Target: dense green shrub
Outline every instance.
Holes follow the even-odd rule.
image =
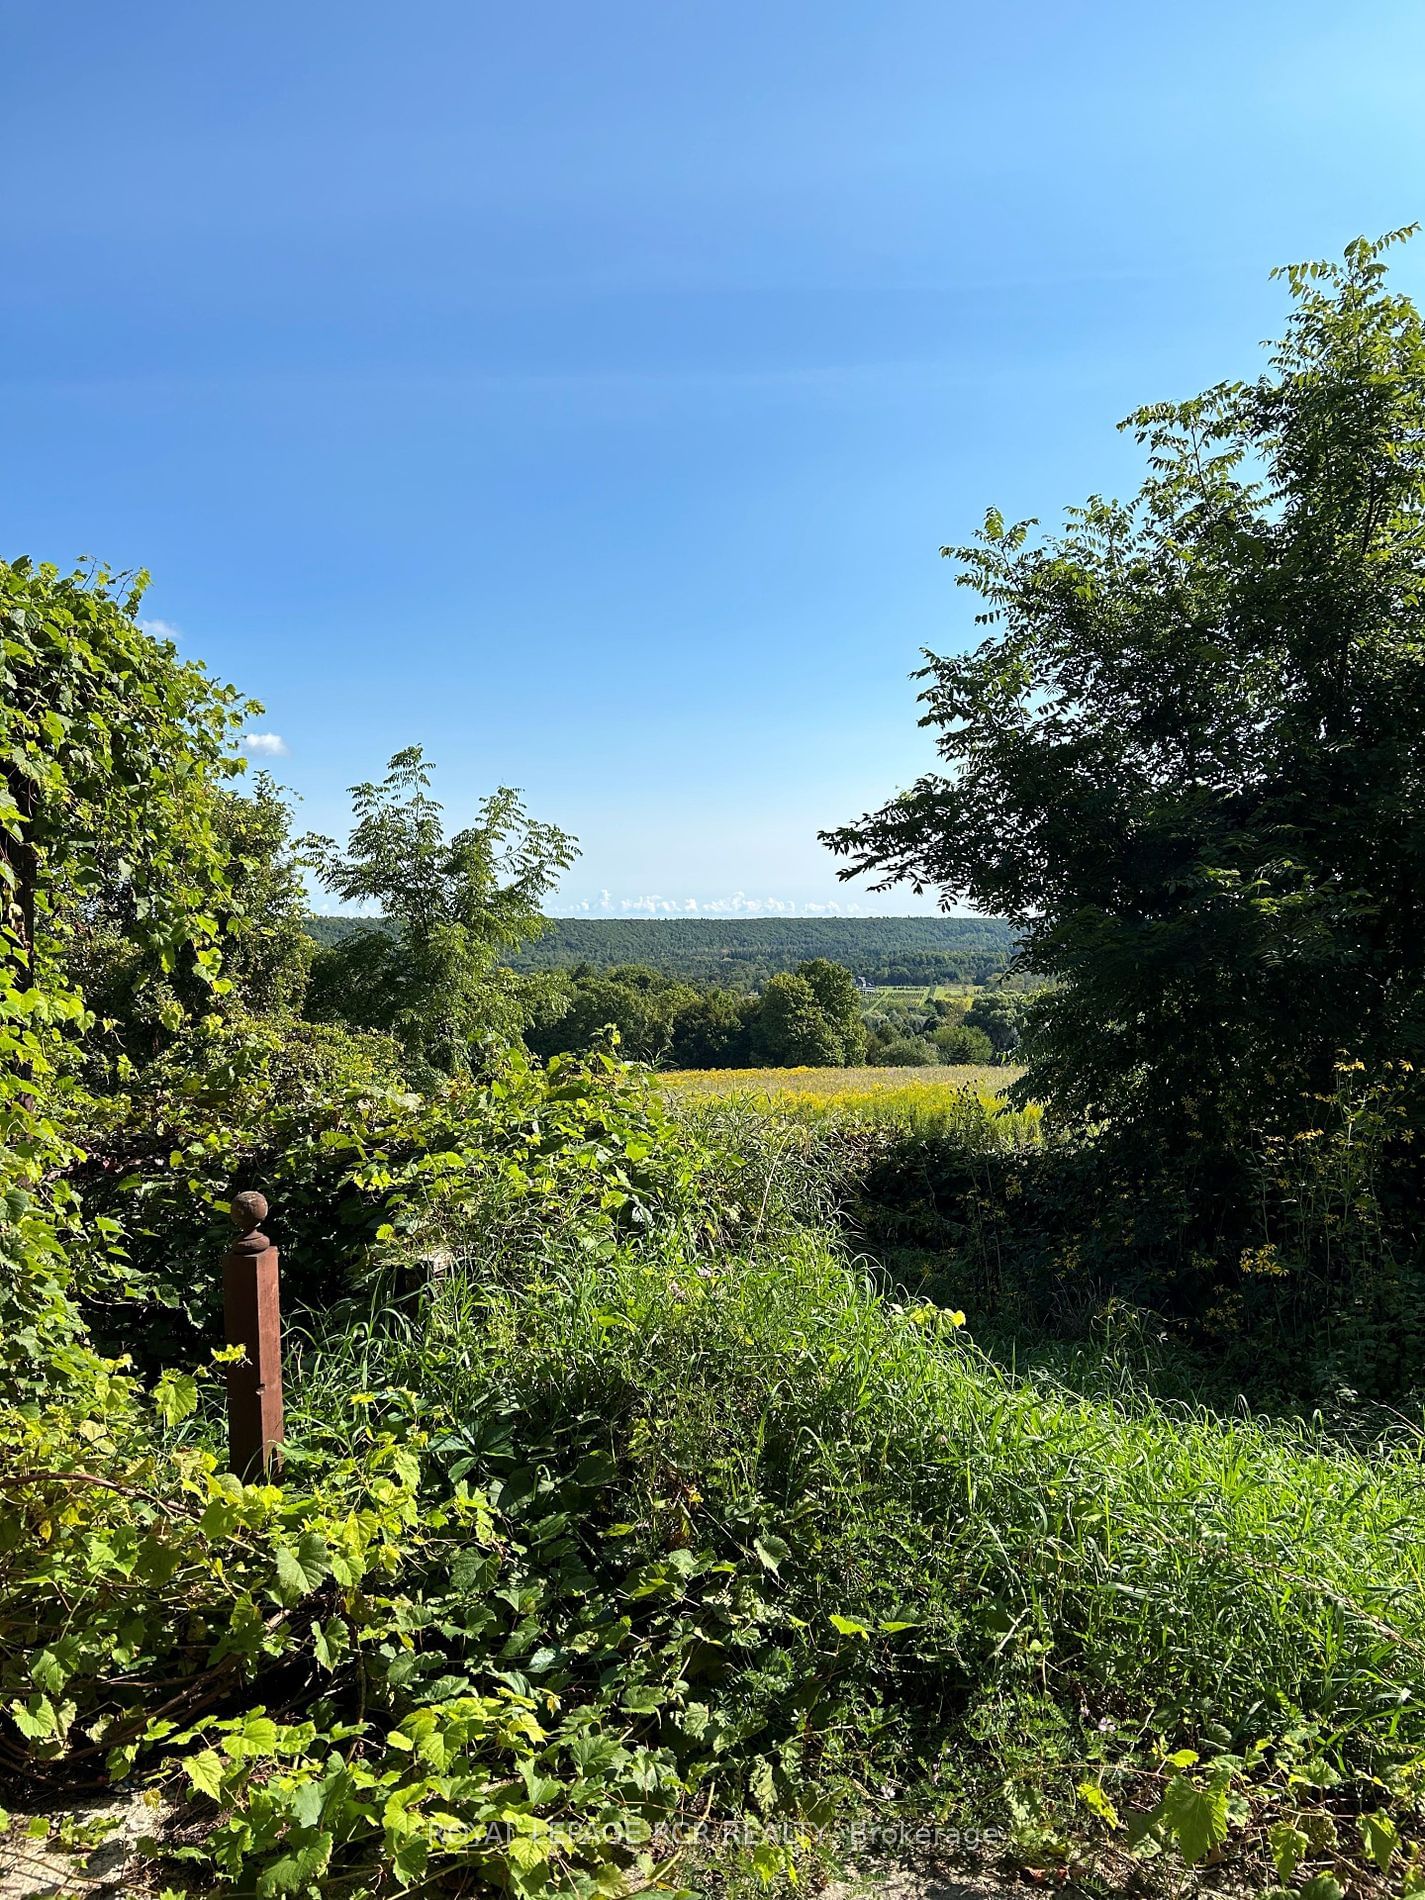
[[[1376,1401],[1413,1400],[1425,1392],[1425,1259],[1416,1220],[1420,1087],[1409,1064],[1371,1079],[1358,1065],[1344,1064],[1332,1093],[1312,1103],[1317,1125],[1230,1164],[1207,1151],[1165,1177],[1155,1145],[1052,1137],[1016,1146],[980,1141],[972,1125],[881,1127],[873,1140],[842,1152],[836,1199],[858,1243],[1009,1331],[1083,1336],[1106,1311],[1132,1307],[1154,1317],[1211,1366],[1214,1389],[1290,1405],[1333,1402],[1344,1388]]]
[[[989,1037],[983,1029],[971,1026],[967,1023],[949,1023],[933,1033],[931,1040],[939,1051],[941,1060],[947,1064],[984,1064],[991,1061],[995,1052]]]
[[[218,1320],[219,1263],[230,1236],[226,1209],[234,1193],[254,1186],[268,1195],[288,1305],[320,1307],[360,1291],[388,1261],[435,1263],[477,1231],[491,1271],[569,1231],[589,1242],[650,1228],[711,1231],[737,1209],[713,1210],[697,1190],[704,1159],[692,1138],[664,1139],[668,1114],[658,1093],[638,1071],[606,1055],[534,1064],[519,1047],[489,1059],[484,1073],[414,1093],[403,1083],[396,1045],[380,1037],[267,1018],[194,1034],[144,1073],[141,1089],[96,1103],[83,1138],[87,1159],[77,1175],[89,1217],[111,1221],[107,1246],[121,1250],[120,1270],[90,1277],[88,1311],[108,1339],[135,1332],[135,1299],[167,1310],[177,1330],[140,1328],[146,1353],[172,1351],[183,1335],[211,1338]]]
[[[305,931],[306,893],[290,839],[290,807],[268,775],[259,773],[247,793],[215,787],[207,799],[214,855],[222,871],[223,889],[211,892],[209,906],[221,956],[221,975],[174,965],[173,956],[135,925],[135,906],[146,900],[110,855],[103,859],[103,878],[82,895],[63,890],[56,905],[64,981],[82,996],[93,1021],[72,1053],[88,1085],[101,1091],[128,1078],[167,1050],[183,1027],[210,1016],[288,1015],[302,1006],[316,946]]]
[[[894,1035],[884,1039],[874,1039],[867,1050],[867,1062],[873,1066],[896,1067],[934,1067],[948,1059],[936,1042],[928,1037],[919,1036]]]
[[[972,545],[944,549],[977,599],[978,644],[927,659],[924,724],[935,730],[939,767],[827,841],[881,888],[903,881],[1016,922],[1026,963],[1049,981],[1028,1011],[1021,1088],[1068,1128],[1099,1135],[1106,1183],[1135,1195],[1155,1175],[1162,1200],[1191,1199],[1197,1229],[1251,1227],[1264,1158],[1273,1145],[1309,1137],[1339,1060],[1419,1061],[1425,1030],[1425,316],[1390,280],[1389,249],[1412,231],[1350,242],[1341,260],[1296,264],[1282,271],[1292,306],[1260,376],[1138,409],[1127,424],[1145,450],[1144,481],[1128,502],[1090,496],[1049,533],[990,509]],[[1381,1163],[1402,1161],[1401,1195],[1417,1188],[1414,1157],[1382,1150]]]
[[[90,1066],[95,1020],[72,979],[85,939],[123,919],[126,955],[160,978],[166,990],[153,1022],[167,1036],[181,1027],[185,1008],[212,1011],[233,986],[221,974],[221,946],[241,928],[240,863],[233,858],[229,780],[242,768],[231,747],[232,732],[255,707],[142,630],[136,618],[147,576],[116,579],[101,569],[70,574],[21,560],[0,563],[0,1137],[0,1401],[83,1390],[97,1372],[83,1340],[74,1294],[78,1267],[116,1240],[117,1228],[97,1218],[82,1223],[72,1175],[80,1159],[74,1129],[89,1105],[77,1078]]]

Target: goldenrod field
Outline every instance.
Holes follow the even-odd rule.
[[[669,1071],[658,1078],[672,1096],[695,1100],[733,1099],[807,1120],[904,1125],[908,1129],[939,1132],[970,1122],[990,1128],[996,1141],[1013,1146],[1038,1138],[1041,1115],[1040,1109],[1007,1110],[999,1098],[1021,1071],[1016,1068],[966,1065],[929,1069],[922,1067],[847,1067]]]
[[[791,1092],[816,1096],[862,1096],[909,1089],[940,1097],[967,1089],[999,1094],[1022,1072],[1019,1068],[973,1065],[937,1067],[812,1067],[668,1071],[659,1080],[676,1086],[716,1094],[779,1094]]]

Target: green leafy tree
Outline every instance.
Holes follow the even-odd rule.
[[[219,912],[232,896],[215,814],[224,782],[241,768],[232,746],[233,731],[255,707],[142,630],[135,618],[147,577],[117,580],[101,568],[71,574],[23,559],[0,565],[0,1136],[0,1360],[7,1376],[22,1383],[43,1377],[49,1342],[71,1336],[77,1323],[71,1295],[75,1266],[74,1198],[63,1173],[74,1162],[72,1073],[77,1037],[88,1024],[83,998],[67,969],[77,930],[102,888],[123,890],[133,942],[168,975],[211,996],[221,990]]]
[[[1008,1061],[1018,1050],[1027,1013],[1027,998],[1021,993],[986,990],[980,993],[974,1000],[964,1018],[965,1030],[979,1032],[995,1060]]]
[[[628,966],[607,971],[574,971],[565,987],[562,1010],[527,1029],[525,1041],[540,1056],[586,1051],[596,1045],[606,1028],[618,1030],[621,1054],[628,1059],[656,1064],[666,1056],[673,1039],[675,1021],[680,1011],[696,1004],[699,994],[691,986],[674,982],[645,966]]]
[[[440,803],[429,795],[431,770],[418,746],[393,755],[385,779],[352,787],[354,824],[344,851],[330,838],[313,835],[302,841],[320,880],[340,901],[378,904],[382,919],[354,932],[316,959],[309,994],[309,1014],[392,1033],[416,1062],[453,1075],[470,1070],[473,1048],[486,1036],[513,1038],[527,1020],[531,1006],[527,990],[500,960],[543,930],[540,904],[578,854],[575,839],[555,827],[530,819],[516,790],[501,788],[482,802],[476,823],[447,838]]]
[[[240,796],[227,795],[220,804],[216,823],[228,857],[232,907],[227,916],[222,969],[241,1005],[254,1014],[280,1014],[301,1008],[315,947],[306,928],[308,901],[300,860],[291,840],[292,808],[269,773],[258,773],[249,791]]]
[[[751,1066],[750,1024],[759,1004],[751,994],[723,988],[713,988],[700,992],[695,1001],[682,1008],[675,1017],[670,1061],[679,1068],[738,1068]]]
[[[751,1027],[751,1049],[757,1062],[774,1067],[835,1066],[841,1060],[841,1042],[834,1025],[828,1019],[811,984],[800,974],[785,972],[773,976],[764,987]]]
[[[834,1060],[840,1064],[854,1064],[860,1061],[865,1051],[867,1038],[861,993],[851,972],[843,966],[821,957],[801,962],[794,973],[808,984],[837,1041],[839,1052]]]
[[[11,979],[27,987],[53,978],[84,907],[107,884],[126,893],[130,934],[156,953],[164,970],[193,969],[210,985],[218,980],[220,925],[211,912],[227,896],[229,855],[218,833],[218,789],[243,767],[232,746],[233,730],[260,707],[213,681],[200,663],[180,661],[172,644],[146,635],[135,619],[148,576],[115,578],[101,568],[69,575],[23,560],[0,564],[0,758],[0,901],[3,905],[4,954]]]
[[[552,1006],[539,1013],[524,1033],[528,1047],[541,1056],[590,1050],[609,1026],[618,1029],[623,1056],[672,1067],[720,1068],[762,1065],[827,1066],[860,1061],[867,1045],[860,994],[851,973],[827,959],[813,959],[771,979],[760,997],[720,987],[702,988],[672,979],[651,966],[635,965],[603,970],[580,966],[568,973]]]
[[[98,855],[99,876],[68,906],[63,965],[66,978],[81,991],[96,1023],[85,1043],[92,1062],[143,1063],[167,1048],[180,1024],[201,1013],[280,1015],[300,1008],[316,946],[306,930],[307,894],[290,837],[290,808],[270,775],[261,772],[245,794],[218,786],[211,793],[212,840],[220,859],[223,887],[209,903],[221,953],[222,983],[208,987],[189,967],[165,968],[163,957],[135,925],[145,896],[107,850]]]
[[[773,1068],[835,1068],[846,1062],[858,1062],[866,1051],[866,1027],[861,1009],[861,994],[848,970],[825,958],[812,958],[770,979],[749,1019],[749,1047],[752,1060]]]
[[[1127,424],[1149,451],[1149,475],[1131,502],[1092,498],[1047,539],[991,510],[973,546],[952,550],[991,630],[971,653],[927,659],[924,723],[936,729],[944,769],[828,839],[855,874],[931,887],[1017,924],[1027,965],[1054,982],[1035,1002],[1025,1093],[1048,1099],[1065,1118],[1149,1134],[1163,1146],[1223,1156],[1242,1140],[1309,1129],[1342,1051],[1368,1063],[1419,1056],[1425,1031],[1425,337],[1416,304],[1387,286],[1388,240],[1352,242],[1342,263],[1292,266],[1283,273],[1295,307],[1264,375],[1137,411]]]
[[[933,1033],[930,1039],[940,1054],[941,1060],[947,1064],[988,1064],[995,1054],[994,1046],[985,1031],[966,1022],[959,1024],[951,1023]]]
[[[799,964],[795,971],[776,974],[766,984],[748,1022],[748,1045],[753,1061],[766,1066],[836,1066],[860,1061],[866,1049],[866,1033],[859,992],[850,972],[826,959],[817,957]]]

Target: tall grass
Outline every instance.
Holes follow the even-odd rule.
[[[1362,1455],[1341,1449],[1310,1423],[1283,1424],[1155,1402],[1134,1388],[1088,1400],[1043,1375],[1019,1379],[989,1363],[938,1308],[894,1306],[816,1240],[782,1238],[762,1251],[699,1267],[652,1248],[601,1261],[548,1262],[524,1287],[487,1283],[473,1264],[452,1271],[433,1294],[419,1337],[393,1330],[362,1354],[363,1382],[417,1395],[429,1421],[458,1422],[468,1438],[490,1419],[544,1461],[607,1453],[619,1473],[614,1513],[662,1547],[682,1543],[736,1558],[757,1538],[784,1552],[766,1581],[781,1610],[775,1679],[757,1718],[770,1738],[795,1736],[841,1673],[858,1684],[866,1731],[911,1766],[1000,1760],[1025,1697],[1055,1710],[1061,1733],[1022,1774],[1077,1774],[1088,1759],[1128,1776],[1153,1771],[1155,1738],[1241,1754],[1255,1744],[1325,1754],[1345,1776],[1378,1774],[1425,1748],[1425,1495],[1417,1438]],[[329,1428],[351,1383],[351,1341],[332,1341],[303,1366],[302,1401],[312,1428]]]
[[[1425,1781],[1425,1496],[1421,1433],[1400,1416],[1380,1443],[1341,1442],[1316,1419],[1274,1420],[1162,1396],[1153,1342],[1135,1318],[1074,1360],[995,1363],[968,1338],[959,1316],[848,1262],[830,1222],[869,1162],[952,1156],[967,1175],[1022,1172],[1042,1140],[1036,1114],[1005,1111],[997,1097],[941,1086],[911,1093],[674,1095],[698,1162],[707,1223],[584,1244],[560,1228],[519,1259],[471,1243],[422,1297],[306,1347],[292,1408],[296,1445],[348,1431],[353,1384],[376,1400],[366,1417],[425,1440],[438,1485],[458,1479],[522,1500],[579,1542],[574,1585],[642,1686],[672,1732],[695,1707],[713,1755],[695,1769],[724,1803],[812,1805],[829,1789],[891,1788],[964,1824],[1006,1824],[1067,1845],[1104,1821],[1084,1782],[1128,1817],[1204,1811],[1231,1786],[1234,1828],[1264,1869],[1272,1824],[1301,1825],[1306,1870],[1361,1881],[1354,1817],[1388,1805],[1405,1831]],[[532,1623],[527,1638],[560,1659],[581,1694],[578,1654]],[[606,1473],[591,1507],[587,1471]]]

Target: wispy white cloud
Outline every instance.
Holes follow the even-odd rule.
[[[618,901],[618,909],[627,915],[739,917],[778,916],[858,916],[866,914],[862,905],[854,903],[799,901],[769,896],[750,896],[739,890],[730,896],[713,898],[673,897],[655,894],[623,898]],[[606,910],[611,907],[604,902],[599,908]]]
[[[288,756],[288,748],[284,739],[278,734],[257,732],[244,734],[241,740],[242,746],[250,752],[259,756],[275,758]]]
[[[161,618],[140,619],[139,625],[144,632],[156,639],[178,643],[182,637],[180,629],[173,623]]]

